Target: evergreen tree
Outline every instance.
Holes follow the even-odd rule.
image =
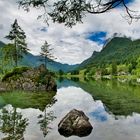
[[[64,71],[60,69],[59,72],[59,74],[61,77],[64,73]]]
[[[112,75],[117,75],[117,66],[116,62],[113,62],[112,65]]]
[[[0,128],[1,132],[5,134],[6,136],[6,137],[2,139],[5,140],[3,139],[8,140],[23,140],[24,138],[24,133],[26,129],[26,128],[28,125],[28,120],[27,118],[23,118],[22,114],[19,111],[18,113],[16,108],[12,108],[12,110],[9,110],[5,108],[3,108],[0,115]]]
[[[13,60],[14,61],[16,66],[18,65],[18,61],[23,58],[23,54],[26,54],[28,50],[26,42],[26,37],[25,33],[18,24],[16,18],[14,22],[11,26],[12,28],[10,32],[8,33],[10,34],[5,37],[10,40],[12,40],[10,41],[14,44],[12,45],[11,46],[11,50],[9,49],[10,52],[12,52]]]
[[[55,117],[53,112],[51,111],[47,113],[46,111],[46,107],[44,111],[42,115],[41,113],[38,117],[39,121],[38,124],[40,124],[40,128],[43,132],[44,137],[46,137],[46,136],[50,131],[52,128],[50,127],[49,126],[50,123],[55,119],[57,118]]]
[[[41,61],[43,61],[45,66],[47,66],[47,62],[51,61],[51,60],[55,59],[53,55],[52,55],[50,51],[53,50],[49,48],[50,44],[49,45],[47,41],[44,41],[46,42],[42,45],[40,54],[42,57]]]
[[[12,44],[9,44],[5,45],[2,49],[3,57],[2,61],[5,62],[6,62],[11,65],[12,65],[15,55],[14,56],[15,52],[14,45]]]

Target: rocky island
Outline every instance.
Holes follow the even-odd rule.
[[[0,90],[3,91],[19,90],[30,91],[56,91],[57,89],[56,83],[54,77],[54,73],[48,71],[44,65],[43,64],[36,68],[24,67],[16,68],[12,71],[6,74],[2,79],[0,85]]]

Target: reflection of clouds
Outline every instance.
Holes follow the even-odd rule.
[[[94,101],[93,97],[89,94],[80,88],[78,87],[71,86],[69,87],[63,87],[59,89],[55,97],[57,101],[54,105],[49,108],[47,108],[47,112],[52,111],[54,112],[54,115],[58,118],[52,122],[51,122],[50,126],[52,129],[50,133],[46,136],[46,140],[66,140],[66,138],[60,135],[57,130],[58,128],[58,124],[63,117],[72,109],[75,108],[84,111],[87,116],[88,116],[90,120],[89,120],[93,126],[93,130],[91,134],[87,137],[81,138],[74,136],[67,138],[67,140],[139,140],[140,138],[140,114],[136,113],[133,113],[132,116],[117,116],[117,121],[115,116],[106,112],[103,103],[100,101]],[[29,124],[27,127],[25,135],[25,140],[44,140],[44,138],[42,132],[40,131],[40,127],[38,123],[38,119],[37,116],[43,113],[38,109],[34,109],[30,108],[26,109],[19,109],[19,108],[16,110],[20,112],[24,115],[22,116],[29,119]],[[12,109],[12,105],[7,105],[6,108],[10,110]],[[0,133],[0,138],[4,136]]]
[[[93,112],[90,113],[91,116],[97,120],[103,122],[107,121],[108,117],[107,119],[107,113],[106,113],[104,108],[98,107],[100,108],[98,108]]]
[[[0,29],[1,31],[4,27],[3,24],[0,24]]]
[[[57,140],[65,140],[65,137],[59,135],[57,131],[58,127],[57,126],[60,121],[71,109],[75,108],[84,111],[87,116],[89,117],[90,121],[93,126],[93,129],[92,134],[87,137],[83,138],[82,139],[83,140],[94,140],[92,139],[99,140],[139,140],[140,134],[139,135],[140,125],[140,114],[135,113],[131,116],[126,117],[122,116],[119,116],[117,121],[115,117],[115,116],[106,112],[103,103],[100,101],[94,101],[92,96],[80,88],[78,87],[71,86],[69,87],[63,87],[59,89],[56,96],[57,102],[49,109],[54,110],[55,114],[58,118],[52,123],[53,131],[46,137],[50,140],[55,140],[57,137]],[[73,136],[68,138],[68,140],[82,140],[78,137]]]
[[[88,112],[95,110],[97,106],[100,106],[100,103],[98,102],[94,102],[92,96],[89,94],[88,94],[80,88],[76,87],[69,87],[65,88],[62,88],[58,89],[57,95],[56,96],[57,102],[53,105],[51,109],[53,108],[57,114],[57,115],[62,116],[60,115],[64,115],[72,109],[74,108],[77,109],[82,110],[86,113],[90,113]]]

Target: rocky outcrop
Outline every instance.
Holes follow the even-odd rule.
[[[71,135],[76,135],[80,137],[88,136],[91,132],[93,128],[89,121],[89,118],[85,115],[83,111],[79,111],[79,110],[74,109],[72,110],[62,119],[58,125],[58,130],[60,134],[66,137],[73,136]]]
[[[0,88],[4,89],[3,88],[3,87],[7,90],[14,90],[16,89],[20,90],[35,91],[39,90],[40,91],[56,91],[57,85],[56,87],[56,83],[54,79],[54,74],[50,72],[46,69],[44,65],[39,66],[41,67],[35,68],[17,68],[12,71],[12,72],[5,75],[2,81],[2,82],[4,86]]]

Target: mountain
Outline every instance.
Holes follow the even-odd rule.
[[[5,46],[5,44],[4,43],[0,41],[0,48]]]
[[[47,65],[48,69],[49,69],[53,71],[57,71],[62,70],[65,72],[71,71],[77,68],[79,66],[77,65],[72,65],[64,64],[48,59],[47,60]],[[35,67],[40,65],[44,62],[38,61],[41,60],[41,56],[36,56],[30,53],[28,53],[28,54],[24,56],[23,60],[21,62],[22,66],[23,65],[34,67]]]
[[[48,69],[52,70],[53,71],[57,71],[61,70],[65,72],[71,71],[77,68],[79,66],[77,65],[72,65],[64,64],[51,60],[47,59],[48,64],[47,65]],[[25,54],[24,56],[20,63],[18,64],[25,66],[37,67],[38,66],[42,64],[44,62],[39,61],[41,60],[41,56],[36,56],[28,52],[26,56]],[[0,48],[4,47],[5,45],[6,44],[0,41]]]
[[[94,52],[92,56],[91,57],[80,64],[79,68],[89,67],[94,66],[100,66],[104,64],[109,64],[113,62],[120,63],[125,63],[130,62],[135,59],[139,57],[140,55],[140,39],[134,41],[129,38],[123,37],[114,37],[105,45],[101,51],[102,52]]]
[[[96,51],[94,51],[91,57],[87,59],[80,64],[80,67],[83,67],[87,65],[91,62],[92,62],[92,60],[100,53]]]

